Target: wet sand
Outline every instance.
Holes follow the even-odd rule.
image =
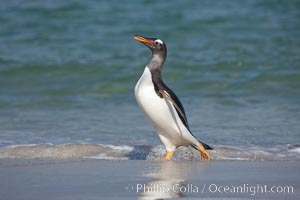
[[[239,199],[300,199],[300,162],[257,161],[253,162],[249,161],[213,161],[209,162],[191,161],[151,161],[139,160],[117,161],[95,160],[24,160],[2,159],[0,162],[0,199],[29,200],[41,199],[46,200],[61,199],[65,200],[90,199],[177,199],[183,197],[187,199],[230,199],[234,198]]]

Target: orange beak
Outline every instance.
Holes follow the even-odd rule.
[[[145,43],[149,45],[153,45],[153,41],[150,39],[140,36],[137,35],[133,38],[136,40],[140,42]]]

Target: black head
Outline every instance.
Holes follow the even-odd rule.
[[[141,36],[137,35],[133,38],[136,40],[144,44],[151,50],[153,55],[159,55],[165,58],[167,53],[167,48],[165,43],[161,40],[157,38],[148,38]]]

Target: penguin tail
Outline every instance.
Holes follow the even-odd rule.
[[[199,143],[201,143],[206,150],[213,150],[213,148],[207,144],[203,142],[199,141]],[[194,144],[192,145],[191,145],[194,149],[198,150],[198,146]]]
[[[203,146],[206,150],[213,150],[213,148],[207,144],[203,142],[199,141]]]

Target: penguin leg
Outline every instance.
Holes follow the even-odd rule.
[[[197,149],[201,154],[201,160],[210,160],[210,155],[209,154],[205,149],[201,143],[200,146],[197,147]]]
[[[172,142],[160,132],[158,130],[158,135],[165,147],[167,151],[167,152],[164,158],[161,159],[163,160],[170,160],[172,157],[176,148],[176,146],[174,146]]]
[[[173,151],[167,151],[167,152],[164,158],[161,159],[163,160],[171,160],[172,157],[174,153]]]

